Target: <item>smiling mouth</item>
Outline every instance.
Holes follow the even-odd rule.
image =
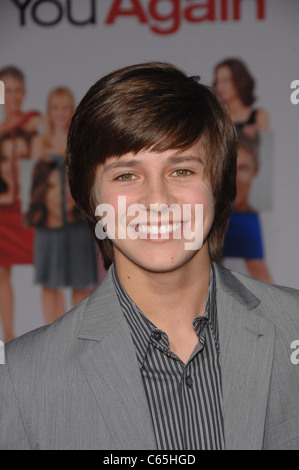
[[[166,234],[173,233],[180,229],[183,225],[183,222],[178,222],[180,223],[166,224],[155,225],[137,224],[135,227],[135,231],[146,235],[153,235]]]

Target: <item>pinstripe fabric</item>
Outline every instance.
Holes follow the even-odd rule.
[[[169,344],[167,335],[152,324],[148,318],[143,315],[121,285],[113,265],[112,274],[114,283],[121,307],[130,329],[152,417],[158,449],[163,450],[220,450],[225,448],[224,437],[220,358],[213,268],[211,268],[211,277],[204,316],[195,318],[193,322],[193,326],[198,336],[198,343],[186,364],[169,350]]]

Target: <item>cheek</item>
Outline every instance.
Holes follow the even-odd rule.
[[[237,184],[244,184],[249,182],[253,179],[253,175],[251,171],[239,171],[237,175]]]
[[[215,207],[214,197],[212,191],[210,190],[208,194],[204,203],[204,209],[203,207],[204,213],[204,220],[206,220],[210,228],[213,222],[214,218],[215,210],[214,205]]]
[[[98,223],[101,219],[102,220],[105,231],[109,233],[109,238],[115,238],[115,230],[117,230],[118,210],[118,196],[111,192],[110,193],[107,187],[103,188],[98,178],[95,183],[92,193],[93,203],[93,212],[95,217]]]
[[[195,207],[196,204],[203,204],[203,214],[202,212],[204,233],[207,234],[211,228],[214,218],[214,198],[213,193],[211,188],[209,184],[203,185],[199,188],[189,192],[187,197],[189,198],[186,201],[194,207],[194,214],[195,220],[197,213]],[[196,220],[193,221],[196,223]]]
[[[107,204],[112,205],[114,209],[117,214],[118,204],[118,195],[109,192],[109,190],[104,191],[97,188],[101,187],[99,185],[95,187],[94,194],[95,195],[94,199],[96,203],[96,205],[103,204]]]
[[[55,120],[57,118],[57,114],[56,111],[50,111],[49,113],[49,117],[51,121]]]
[[[198,190],[190,191],[189,196],[189,201],[193,204],[203,204],[204,210],[204,211],[211,211],[214,207],[214,198],[212,189],[210,185],[208,184],[203,184]]]

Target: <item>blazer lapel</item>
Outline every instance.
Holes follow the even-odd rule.
[[[215,264],[217,301],[222,381],[224,421],[226,448],[230,450],[255,449],[262,449],[268,395],[273,357],[275,328],[273,324],[266,319],[260,300],[249,291],[232,273],[221,266]]]
[[[114,449],[157,449],[151,417],[137,360],[135,351],[127,323],[121,311],[117,296],[114,290],[111,272],[108,272],[102,284],[90,297],[86,308],[85,317],[80,330],[79,338],[86,341],[85,351],[80,355],[80,362],[88,382],[93,392],[112,437]]]

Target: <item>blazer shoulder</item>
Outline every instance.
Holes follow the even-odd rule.
[[[230,272],[238,279],[249,289],[258,296],[260,295],[273,296],[273,295],[278,298],[286,296],[286,298],[294,299],[295,302],[299,303],[299,291],[298,289],[282,285],[272,284],[262,281],[255,279],[247,275],[231,270]]]
[[[8,366],[14,366],[18,364],[29,363],[35,362],[38,356],[40,361],[46,360],[52,356],[60,354],[68,349],[76,336],[81,324],[81,319],[83,315],[88,298],[87,298],[66,313],[51,324],[42,326],[19,336],[5,345],[5,361]]]
[[[262,281],[257,280],[243,274],[231,271],[231,274],[236,278],[261,301],[261,305],[267,313],[267,315],[277,326],[283,322],[288,321],[294,326],[295,330],[299,333],[299,290],[290,287],[270,284]]]
[[[88,331],[90,339],[94,339],[101,337],[101,332],[113,327],[113,315],[116,303],[114,291],[110,276],[106,276],[105,278],[94,291],[81,302],[66,313],[52,324],[40,327],[14,339],[5,346],[5,355],[8,366],[16,370],[20,370],[20,364],[31,364],[36,363],[37,357],[40,363],[45,364],[59,360],[60,364],[68,364],[85,349],[84,341],[77,341],[84,338],[82,331]],[[93,332],[97,332],[94,338],[91,337]]]

